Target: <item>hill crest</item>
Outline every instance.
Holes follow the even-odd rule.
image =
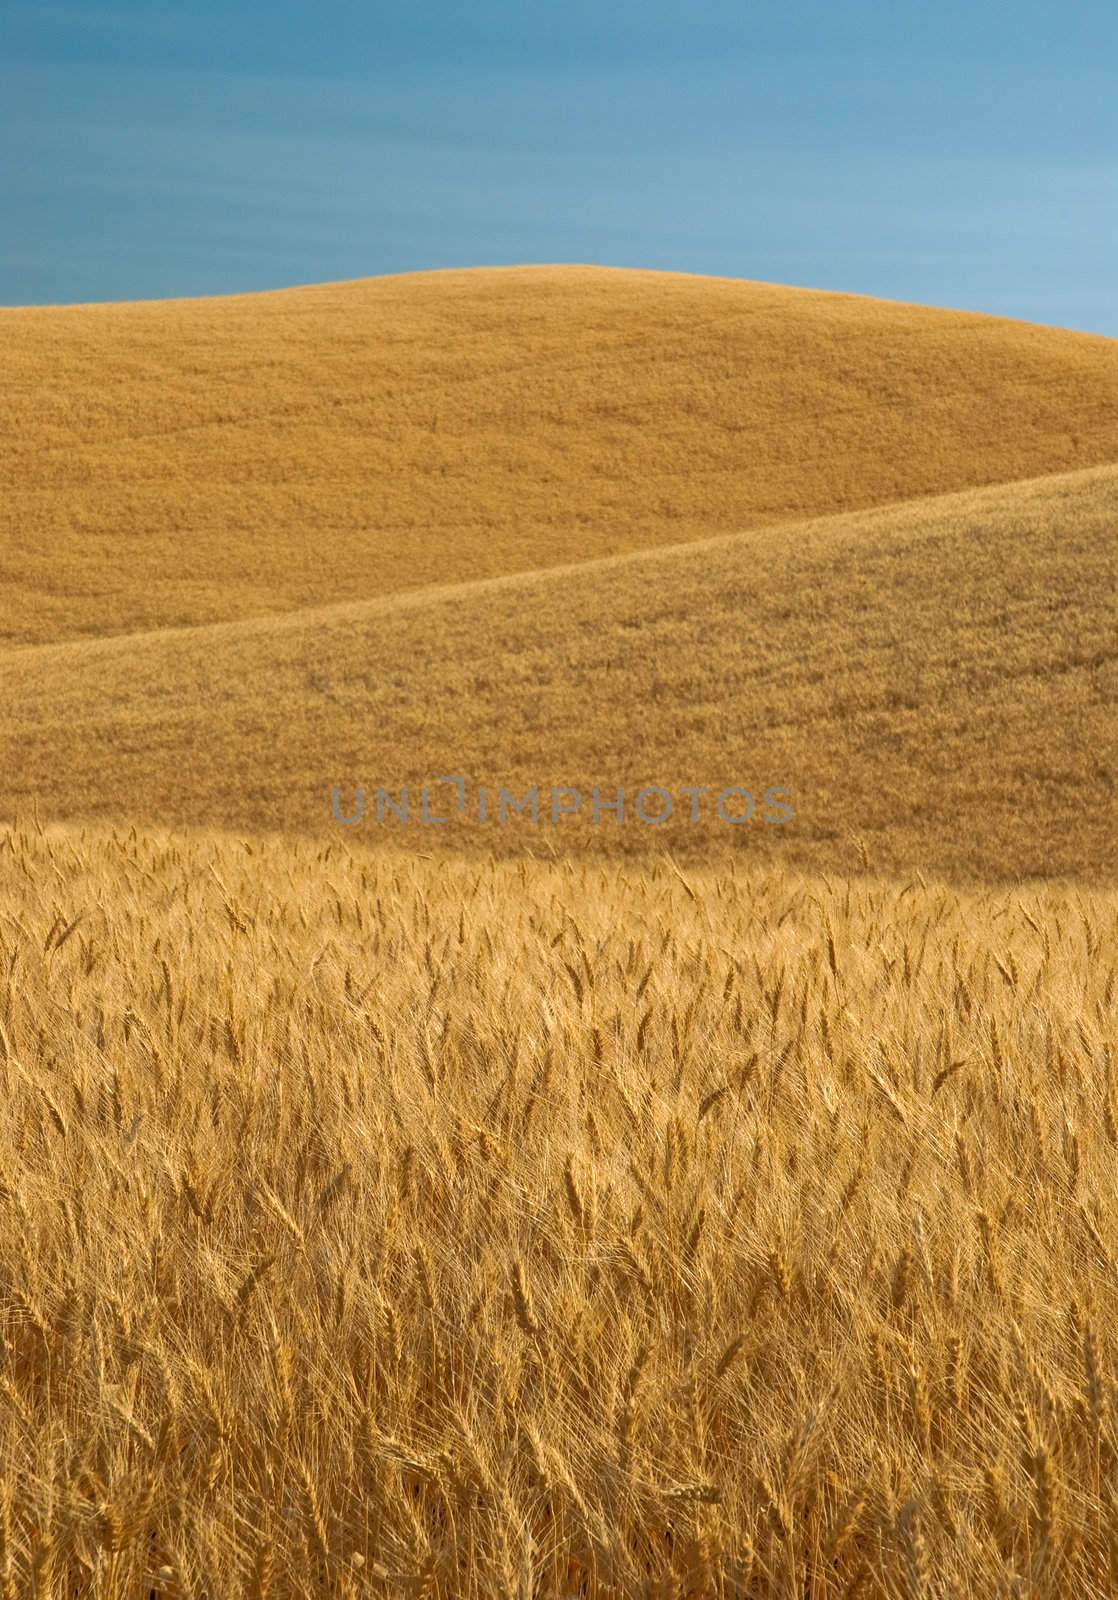
[[[0,382],[0,472],[12,487],[0,509],[0,643],[31,644],[252,617],[549,567],[1104,463],[1118,456],[1118,342],[966,313],[741,281],[609,268],[474,269],[362,280],[219,299],[0,311],[7,358]]]

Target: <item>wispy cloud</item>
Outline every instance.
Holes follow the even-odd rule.
[[[759,6],[754,30],[719,0],[697,0],[696,26],[675,27],[670,0],[618,0],[607,26],[590,0],[543,19],[508,0],[482,0],[470,10],[433,0],[366,9],[362,0],[326,0],[312,27],[244,0],[224,23],[210,0],[195,8],[17,2],[14,41],[0,66],[0,140],[21,154],[0,170],[0,208],[22,259],[0,267],[0,301],[47,298],[29,263],[53,259],[49,294],[85,298],[271,286],[281,252],[285,282],[500,260],[594,260],[767,278],[1118,330],[1118,313],[1099,286],[1117,278],[1118,118],[1101,57],[1053,50],[1022,72],[1012,54],[1031,44],[1029,26],[994,37],[991,12],[980,50],[958,5],[956,37],[976,45],[932,72],[880,5],[854,0],[832,25],[822,3]],[[425,47],[422,23],[441,17],[440,50]],[[919,25],[939,49],[948,38],[931,13]],[[640,45],[626,52],[623,23]]]
[[[126,33],[131,36],[139,35],[169,37],[182,32],[184,27],[182,14],[147,7],[134,9],[60,3],[32,4],[19,0],[6,8],[9,23],[83,30],[90,32]]]

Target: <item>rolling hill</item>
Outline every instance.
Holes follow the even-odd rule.
[[[0,724],[0,818],[25,813],[257,830],[330,831],[351,841],[503,851],[675,852],[683,859],[734,851],[826,869],[924,870],[967,881],[1060,875],[1112,882],[1118,868],[1118,466],[809,521],[556,569],[269,617],[32,648],[9,648],[0,661],[7,689]],[[372,816],[372,789],[412,787],[456,773],[472,784],[466,812],[439,826]],[[579,814],[533,824],[527,815],[480,823],[472,786],[577,786],[586,800]],[[677,797],[672,818],[660,825],[588,815],[591,788],[664,786]],[[757,798],[756,819],[741,827],[719,820],[708,795],[692,824],[680,786],[743,786]],[[334,784],[352,813],[355,785],[367,786],[369,815],[343,834],[330,812]],[[759,797],[773,784],[791,791],[794,819],[766,825]]]
[[[564,1596],[1095,1595],[1112,1593],[1116,1568],[1118,1123],[1113,1086],[1118,870],[1118,344],[1044,329],[838,296],[653,274],[536,269],[390,279],[219,301],[1,313],[4,505],[0,542],[0,1207],[0,1590],[3,1594]],[[674,801],[662,825],[633,815],[650,785]],[[581,808],[551,818],[548,791],[575,786]],[[501,791],[542,811],[491,819]],[[625,790],[624,822],[588,802]],[[378,785],[410,813],[375,818]],[[444,822],[422,822],[424,784]]]
[[[0,310],[0,473],[7,487],[0,513],[0,644],[30,644],[241,619],[554,566],[1102,463],[1118,456],[1118,342],[986,317],[733,280],[574,266],[414,274],[223,299]]]

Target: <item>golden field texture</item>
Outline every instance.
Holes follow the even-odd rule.
[[[836,885],[790,872],[441,862],[304,842],[25,828],[0,833],[0,1596],[15,1597],[470,1596],[1098,1597],[1118,1587],[1118,1442],[1113,1375],[1118,1321],[1118,1131],[1113,1073],[1118,1024],[1118,896],[1101,890],[955,891],[914,879]]]
[[[209,301],[0,311],[0,683],[0,1600],[1010,1600],[1100,1600],[1118,1593],[1118,495],[1118,342],[982,317],[750,283],[583,267],[423,274]],[[540,819],[480,820],[477,787],[539,796]],[[756,797],[755,821],[720,821],[713,796],[734,785]],[[676,799],[663,826],[634,816],[636,791],[656,784]],[[580,811],[551,820],[550,789],[578,788]],[[791,801],[792,820],[766,824],[770,788]],[[411,811],[376,821],[377,787]],[[591,811],[623,788],[626,818]],[[446,824],[422,825],[422,786]],[[463,813],[439,778],[465,780]]]
[[[241,618],[550,566],[1115,460],[1118,432],[1118,342],[988,317],[748,282],[574,266],[415,274],[223,299],[0,311],[0,475],[6,487],[0,512],[0,642],[30,643]]]
[[[366,820],[346,832],[351,841],[486,853],[659,853],[695,860],[729,854],[829,871],[921,869],[962,883],[1059,876],[1116,882],[1118,859],[1118,466],[779,527],[555,570],[249,621],[0,652],[0,820],[31,814],[267,830],[342,832],[331,811],[335,784],[342,814],[355,814],[357,786],[366,788]],[[755,795],[755,820],[739,827],[718,820],[715,794],[733,784]],[[673,817],[659,826],[635,819],[634,797],[647,784],[675,793]],[[534,785],[542,792],[540,824],[509,812],[503,827],[495,803],[501,785],[519,799]],[[409,789],[409,821],[375,820],[375,788]],[[762,822],[762,793],[772,785],[788,789],[795,817],[777,826]],[[549,821],[551,787],[579,788],[581,810]],[[435,780],[455,773],[470,781],[463,815]],[[626,789],[626,820],[591,811],[594,786],[607,801]],[[423,784],[444,826],[417,822]],[[489,821],[479,822],[477,785],[490,789]],[[711,786],[695,803],[680,795],[682,785]]]

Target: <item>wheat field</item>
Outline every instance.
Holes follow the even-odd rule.
[[[312,842],[24,828],[5,831],[0,909],[0,1206],[4,1211],[0,1594],[39,1595],[1103,1595],[1118,1578],[1113,1336],[1118,1314],[1114,1069],[1118,896],[1067,889],[966,893],[912,880],[845,885],[788,874],[503,863],[486,870]]]
[[[209,301],[1,310],[0,468],[11,485],[0,518],[0,1600],[1105,1600],[1118,1594],[1118,573],[1118,342],[990,318],[752,283],[584,267],[420,274]],[[477,785],[599,788],[778,786],[792,798],[787,827],[634,819],[483,826]],[[459,772],[471,804],[440,827],[339,823],[331,793],[402,793]]]
[[[7,487],[0,505],[0,644],[30,644],[255,617],[593,559],[755,527],[1114,462],[1118,423],[1118,341],[973,314],[726,279],[584,267],[537,267],[425,273],[206,300],[0,310],[0,477]]]
[[[631,857],[668,850],[682,860],[731,855],[822,871],[903,871],[912,864],[961,884],[1059,876],[1118,883],[1118,467],[1048,477],[544,571],[259,619],[0,651],[6,686],[0,710],[0,819],[25,814],[195,827],[338,833],[330,796],[338,785],[348,815],[362,786],[367,816],[352,832],[366,843],[476,856],[563,852]],[[523,795],[570,785],[583,798],[556,826],[479,818],[478,787]],[[375,788],[395,797],[427,786],[444,825],[401,824],[375,821]],[[715,795],[729,785],[754,795],[758,820],[739,827],[719,820]],[[676,802],[666,823],[643,826],[632,815],[643,785],[664,786]],[[763,825],[761,797],[771,785],[787,789],[795,816],[789,827]],[[628,821],[593,812],[593,789],[608,800],[625,791]],[[470,781],[462,813],[434,780],[447,773]],[[691,811],[681,786],[709,788]]]

